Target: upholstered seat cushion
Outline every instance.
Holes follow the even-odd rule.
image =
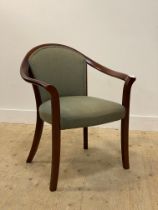
[[[120,104],[102,99],[86,96],[66,96],[64,97],[60,97],[60,111],[61,119],[60,121],[61,125],[61,129],[75,128],[92,126],[106,123],[119,120],[124,117],[125,113],[125,108]],[[45,102],[39,107],[40,118],[49,123],[51,123],[51,101],[49,100]]]

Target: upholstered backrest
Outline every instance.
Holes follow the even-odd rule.
[[[29,58],[29,64],[34,78],[44,81],[56,87],[59,92],[60,96],[63,96],[86,95],[86,63],[84,58],[81,54],[70,48],[63,46],[57,46],[51,45],[53,46],[48,46],[42,47],[34,51]],[[47,101],[50,97],[50,96],[46,91],[41,88],[40,87],[40,92],[42,100],[43,101]]]

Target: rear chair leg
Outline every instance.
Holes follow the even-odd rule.
[[[83,140],[84,138],[83,147],[84,149],[88,149],[88,127],[84,127],[83,130]]]
[[[43,129],[43,124],[44,124],[43,122],[37,114],[37,118],[35,131],[33,140],[31,149],[26,162],[29,163],[31,163],[37,151],[41,137]]]

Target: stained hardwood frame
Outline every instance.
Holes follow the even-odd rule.
[[[52,85],[40,80],[34,78],[29,65],[28,60],[30,55],[36,50],[43,47],[52,46],[59,46],[70,49],[84,56],[86,63],[95,69],[99,70],[103,73],[108,75],[119,79],[124,80],[124,83],[122,99],[122,104],[125,108],[126,111],[125,116],[121,121],[121,146],[122,162],[124,169],[129,169],[129,153],[128,149],[129,127],[129,123],[130,101],[130,95],[131,87],[136,78],[123,73],[112,70],[106,67],[101,65],[93,60],[89,58],[80,52],[72,48],[65,45],[48,43],[49,44],[43,44],[33,48],[27,53],[22,62],[20,70],[21,75],[24,80],[32,84],[36,101],[37,115],[36,126],[32,146],[29,154],[27,160],[28,163],[32,162],[38,148],[43,129],[43,124],[44,124],[43,120],[39,117],[39,107],[42,102],[39,90],[38,88],[39,86],[45,89],[50,95],[51,100],[52,118],[52,157],[51,170],[50,187],[50,191],[56,191],[57,187],[59,171],[60,157],[60,146],[61,138],[60,115],[60,107],[59,94],[56,88]],[[88,128],[84,126],[83,131],[83,148],[88,150]],[[87,68],[86,70],[86,76],[87,74]]]

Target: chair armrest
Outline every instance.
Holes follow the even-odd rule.
[[[124,73],[112,70],[106,67],[105,67],[98,63],[87,57],[86,60],[87,64],[88,64],[94,68],[106,74],[111,76],[125,81],[123,89],[122,101],[122,105],[126,108],[126,112],[129,113],[130,105],[130,93],[131,87],[134,82],[137,79],[133,76],[130,76]]]
[[[40,86],[44,88],[46,90],[54,97],[59,97],[59,94],[56,88],[52,85],[40,80],[35,79],[29,76],[29,67],[26,63],[22,63],[20,70],[21,77],[26,81],[32,84],[33,85]]]
[[[96,62],[89,58],[86,59],[87,64],[88,64],[94,68],[110,76],[120,79],[125,81],[128,76],[127,74],[120,72],[112,70]]]
[[[40,80],[35,79],[29,76],[29,67],[28,63],[24,59],[20,68],[20,73],[22,78],[26,81],[32,84],[33,86],[34,87],[39,86],[45,89],[50,94],[51,98],[51,102],[52,118],[52,123],[54,126],[55,127],[60,127],[60,103],[58,90],[52,85]],[[39,97],[37,93],[36,92],[36,88],[34,88],[35,95],[37,108],[37,114],[39,114],[38,112],[38,108],[41,102],[40,103],[39,102]],[[41,101],[41,98],[40,100]]]

